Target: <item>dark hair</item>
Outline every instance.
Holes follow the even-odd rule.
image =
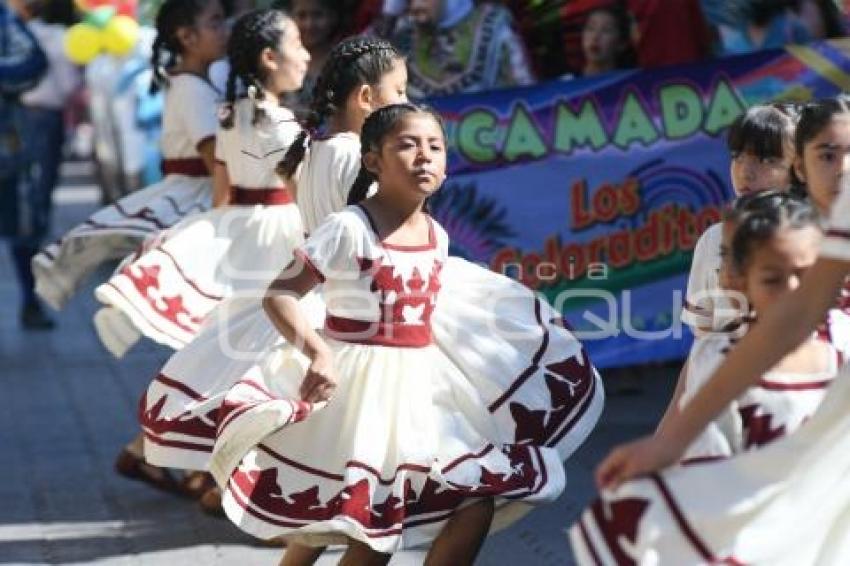
[[[800,113],[800,118],[797,125],[795,137],[795,150],[798,158],[802,158],[805,146],[818,136],[836,115],[850,113],[850,105],[844,95],[831,98],[824,99],[804,105]]]
[[[312,93],[312,98],[308,116],[304,124],[304,130],[293,143],[277,167],[278,172],[285,180],[292,177],[303,158],[309,141],[309,132],[321,126],[328,117],[343,109],[347,98],[360,84],[376,85],[385,74],[391,71],[396,61],[404,58],[389,42],[382,39],[367,36],[347,39],[336,45],[329,55],[318,77]]]
[[[797,123],[797,112],[795,106],[778,104],[765,104],[750,107],[741,115],[736,118],[729,128],[727,136],[727,146],[733,157],[742,153],[751,153],[762,159],[771,157],[782,158],[787,147],[793,147],[794,143],[795,130]]]
[[[587,15],[582,26],[582,32],[592,14],[603,13],[610,15],[614,19],[619,37],[626,46],[617,54],[616,69],[624,69],[631,68],[636,66],[636,54],[632,39],[631,29],[632,25],[632,20],[629,12],[619,1],[612,4],[596,8],[590,11]]]
[[[768,191],[751,196],[747,204],[749,210],[741,210],[731,245],[732,260],[736,270],[742,274],[756,247],[770,240],[783,228],[798,229],[810,226],[820,227],[820,219],[816,208],[806,199],[787,192]]]
[[[791,6],[793,2],[790,0],[750,0],[742,9],[747,20],[760,27],[766,26],[772,19],[781,14]]]
[[[278,10],[254,10],[240,17],[233,27],[228,44],[228,55],[230,69],[226,85],[225,102],[220,122],[221,126],[226,129],[232,128],[234,121],[234,104],[237,98],[237,79],[244,85],[251,100],[260,100],[265,96],[263,83],[266,78],[259,64],[260,54],[267,48],[277,51],[284,33],[283,25],[289,16]],[[263,116],[263,111],[255,104],[253,121],[255,125]]]
[[[795,153],[798,159],[802,159],[805,146],[818,136],[835,116],[846,113],[850,113],[850,104],[844,94],[834,97],[808,103],[801,106],[795,132],[794,141]],[[796,172],[792,168],[792,183],[791,192],[801,196],[808,196],[808,191],[805,184],[798,179]]]
[[[176,57],[182,53],[183,48],[177,36],[178,28],[193,26],[199,13],[207,6],[209,0],[165,0],[160,7],[155,20],[155,26],[157,35],[152,47],[152,54],[151,58],[153,77],[150,92],[154,93],[158,91],[161,85],[167,82],[164,69],[173,66],[176,62]],[[162,61],[164,51],[168,57],[165,62]]]
[[[369,115],[364,123],[361,135],[361,156],[365,156],[369,151],[378,151],[387,134],[391,132],[404,117],[410,114],[421,113],[430,115],[439,125],[445,137],[443,120],[436,111],[425,105],[410,103],[401,103],[387,106],[379,109]],[[367,169],[361,159],[361,167],[348,195],[347,204],[356,204],[366,198],[370,186],[377,180],[374,174]]]
[[[74,1],[70,0],[50,0],[39,3],[40,9],[39,16],[41,20],[48,24],[59,24],[65,26],[70,26],[78,21],[75,11]]]
[[[330,35],[331,39],[339,37],[344,24],[344,18],[346,10],[345,4],[339,0],[317,0],[317,2],[324,9],[334,14],[337,19],[335,27],[331,30]],[[295,0],[277,0],[272,3],[272,7],[283,10],[291,14],[293,12]]]

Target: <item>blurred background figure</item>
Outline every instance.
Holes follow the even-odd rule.
[[[841,10],[834,0],[795,0],[792,4],[791,8],[812,39],[815,40],[835,38],[846,35],[846,29]]]
[[[283,0],[277,4],[291,15],[299,30],[302,43],[310,54],[309,67],[301,89],[286,98],[285,105],[299,115],[305,113],[309,107],[312,91],[319,73],[332,49],[343,36],[344,5],[337,0]]]
[[[408,97],[417,98],[479,91],[532,84],[534,77],[525,46],[514,29],[511,13],[503,6],[488,2],[475,3],[471,0],[409,0],[406,11],[397,19],[387,38],[408,58]]]
[[[622,6],[614,4],[606,7],[598,8],[590,12],[582,29],[581,42],[584,62],[580,75],[585,77],[598,75],[635,66],[635,54],[632,42],[632,21],[629,15]]]
[[[795,0],[750,0],[739,8],[744,19],[737,25],[721,24],[718,29],[721,54],[728,55],[746,53],[758,50],[783,47],[788,44],[798,44],[808,42],[813,37],[792,9]]]
[[[23,295],[23,302],[20,316],[22,327],[30,329],[48,329],[53,327],[53,322],[44,312],[33,291],[33,277],[30,264],[32,258],[41,246],[49,231],[53,192],[58,180],[65,139],[65,107],[82,85],[82,77],[79,69],[68,60],[64,52],[63,41],[66,27],[74,21],[74,8],[71,0],[10,0],[10,6],[27,25],[46,55],[48,63],[47,72],[35,88],[24,93],[20,99],[21,140],[23,145],[25,164],[20,181],[21,199],[26,202],[26,207],[21,207],[17,234],[12,243],[14,261]]]
[[[714,35],[705,17],[699,0],[629,0],[626,5],[634,18],[636,31],[634,39],[638,66],[642,68],[650,68],[667,65],[684,64],[702,60],[711,56],[714,39]]]
[[[581,75],[589,57],[584,44],[585,32],[589,17],[601,10],[609,11],[610,17],[618,21],[619,37],[628,37],[633,51],[630,63],[616,68],[638,67],[643,68],[692,63],[711,56],[714,42],[714,34],[705,17],[700,0],[572,0],[563,4],[559,11],[561,30],[563,57],[567,71],[574,75]]]

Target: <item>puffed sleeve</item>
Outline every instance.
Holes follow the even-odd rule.
[[[714,328],[714,294],[719,291],[717,272],[719,265],[719,242],[714,233],[715,228],[711,227],[699,239],[694,250],[693,259],[687,285],[686,300],[680,319],[698,335]]]
[[[349,192],[360,171],[361,165],[361,155],[359,143],[348,143],[341,145],[335,153],[332,169],[338,172],[335,200],[340,206],[344,206],[347,202]]]
[[[329,215],[298,249],[295,253],[313,273],[321,283],[328,280],[353,279],[360,276],[360,260],[364,255],[365,237],[362,223],[351,210]]]
[[[189,138],[196,147],[215,136],[218,125],[218,110],[220,102],[220,95],[211,85],[199,77],[197,80],[187,81],[184,88],[180,89],[178,96],[183,97],[181,106],[184,125]]]

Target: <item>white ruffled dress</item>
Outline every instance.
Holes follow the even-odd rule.
[[[302,242],[304,231],[299,211],[289,190],[274,170],[301,129],[289,109],[261,102],[264,115],[254,124],[254,102],[241,98],[234,106],[234,127],[217,129],[216,160],[226,167],[231,187],[231,204],[190,217],[163,233],[130,262],[126,262],[107,282],[96,288],[95,295],[106,306],[97,313],[95,321],[99,336],[108,349],[119,358],[141,335],[179,350],[194,338],[203,322],[218,303],[234,294],[257,297],[262,295],[270,282],[291,258],[293,249]]]
[[[582,513],[580,520],[569,531],[577,562],[581,565],[615,564],[620,565],[746,564],[770,566],[844,566],[850,556],[850,370],[845,364],[828,386],[824,398],[813,415],[796,430],[756,450],[745,451],[727,459],[677,467],[624,483],[616,491],[606,492]],[[850,189],[838,195],[821,249],[821,257],[843,262],[850,273]],[[802,383],[819,394],[824,386],[818,379]],[[767,399],[755,387],[743,399]],[[835,345],[846,343],[846,329],[831,339]],[[774,387],[791,385],[788,379],[767,382]],[[798,415],[776,413],[784,420]],[[770,418],[771,429],[779,423]]]
[[[329,217],[297,252],[321,280],[327,311],[323,333],[334,352],[339,384],[330,402],[314,405],[301,401],[298,391],[308,361],[280,338],[264,314],[242,311],[235,318],[215,311],[229,326],[219,329],[219,354],[214,356],[211,341],[193,342],[172,358],[149,388],[140,406],[148,460],[157,464],[210,470],[224,488],[224,507],[232,522],[261,539],[282,536],[314,545],[357,539],[384,553],[431,541],[457,508],[481,496],[497,498],[497,527],[529,510],[529,505],[551,501],[563,491],[566,481],[562,462],[586,439],[600,415],[604,396],[598,374],[578,342],[551,308],[518,283],[456,259],[453,282],[446,278],[448,237],[433,220],[428,245],[401,247],[381,242],[362,207],[350,207]]]
[[[207,79],[186,73],[170,77],[166,89],[161,142],[164,178],[160,182],[133,193],[98,211],[34,257],[32,263],[36,292],[46,303],[60,310],[84,281],[100,264],[108,260],[122,258],[134,252],[149,237],[176,224],[187,216],[207,210],[211,205],[211,177],[197,150],[199,145],[215,136],[220,94]]]

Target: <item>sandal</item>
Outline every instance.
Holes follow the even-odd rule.
[[[209,489],[199,498],[198,502],[201,509],[205,514],[216,517],[223,518],[225,515],[222,504],[222,490],[216,486]]]
[[[199,499],[211,489],[217,486],[212,476],[208,472],[198,471],[192,471],[185,474],[181,483],[183,492],[193,499]]]
[[[176,479],[168,469],[155,466],[145,462],[144,458],[133,454],[125,448],[120,453],[115,461],[114,468],[119,475],[129,479],[145,483],[159,490],[176,495],[186,495],[181,482]]]

